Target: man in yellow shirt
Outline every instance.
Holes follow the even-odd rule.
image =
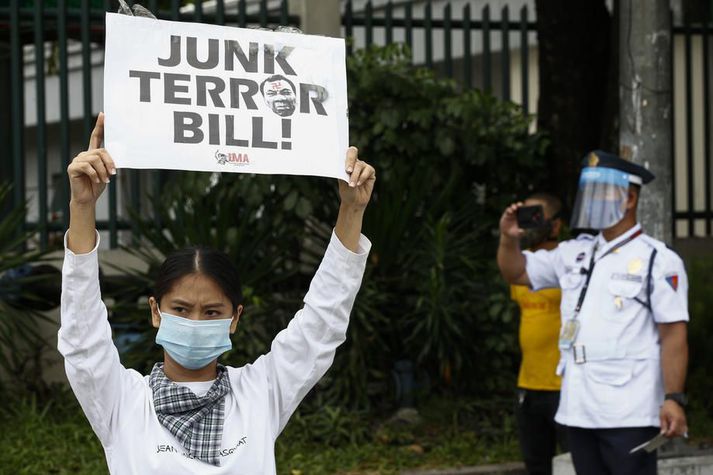
[[[555,374],[560,355],[558,347],[561,289],[545,289],[534,292],[527,287],[512,285],[511,298],[519,304],[521,316],[519,334],[519,339],[522,356],[518,379],[518,398],[516,412],[521,450],[529,474],[552,474],[552,459],[556,452],[557,442],[564,449],[565,441],[563,428],[553,420],[559,404],[560,377]],[[562,204],[559,199],[549,193],[535,193],[524,202],[525,206],[542,205],[545,220],[541,226],[527,230],[522,239],[522,248],[551,250],[558,246],[557,238],[562,224],[560,217]]]

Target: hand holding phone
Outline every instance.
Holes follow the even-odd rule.
[[[542,205],[535,205],[533,206],[522,206],[517,209],[517,218],[518,226],[522,229],[530,229],[543,227],[545,222],[544,211]]]

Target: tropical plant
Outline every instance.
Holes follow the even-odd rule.
[[[49,346],[40,333],[38,327],[39,321],[50,321],[41,311],[58,305],[60,288],[59,271],[44,263],[46,253],[31,249],[28,245],[32,239],[32,231],[22,231],[25,221],[25,206],[19,206],[9,210],[7,214],[0,220],[0,389],[12,392],[33,392],[43,396],[47,389],[42,377],[42,369],[46,350]],[[9,184],[0,184],[0,210],[9,198],[11,189]]]

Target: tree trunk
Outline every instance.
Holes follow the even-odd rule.
[[[612,53],[612,19],[606,7],[605,0],[581,0],[574,2],[566,0],[536,0],[539,53],[539,73],[540,91],[538,107],[538,129],[548,132],[552,141],[548,157],[549,183],[561,196],[565,203],[572,205],[576,191],[580,159],[590,150],[601,148],[616,151],[616,123],[615,118],[618,107],[616,81],[615,57]]]

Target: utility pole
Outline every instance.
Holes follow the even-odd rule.
[[[289,0],[288,5],[290,14],[299,15],[301,22],[301,29],[304,33],[322,35],[333,37],[340,37],[341,16],[340,15],[340,4],[339,0]]]
[[[638,208],[638,218],[647,233],[654,237],[667,243],[672,244],[672,220],[673,204],[672,181],[673,156],[672,147],[672,87],[671,50],[672,44],[669,0],[619,0],[619,64],[620,68],[619,93],[620,102],[619,109],[620,122],[619,143],[621,156],[647,168],[656,176],[655,180],[643,187]]]

